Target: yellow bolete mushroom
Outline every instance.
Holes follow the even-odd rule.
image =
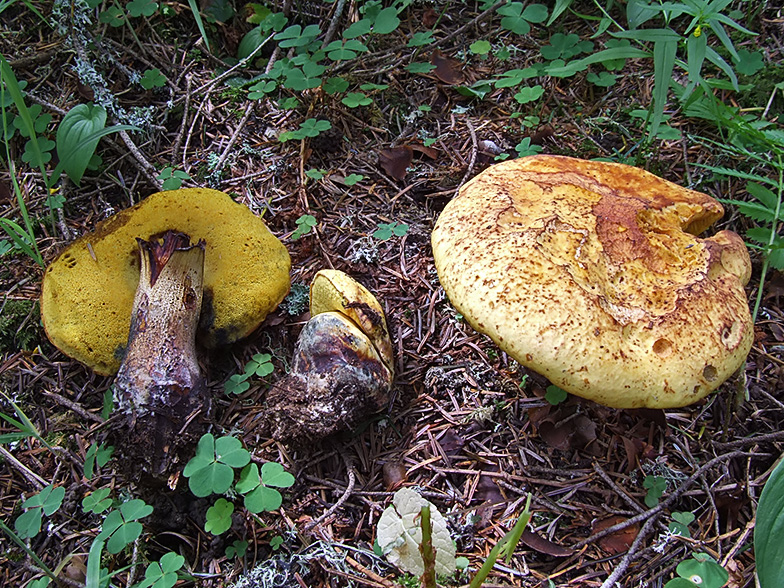
[[[467,183],[441,213],[432,234],[433,253],[439,278],[451,302],[475,329],[488,335],[518,362],[543,375],[563,390],[614,408],[677,407],[694,403],[716,388],[742,365],[752,345],[753,327],[744,288],[751,273],[750,257],[740,236],[726,230],[704,239],[697,236],[724,215],[722,206],[711,197],[673,184],[645,171],[626,165],[541,155],[496,164]]]
[[[165,478],[178,458],[178,450],[187,446],[202,429],[188,425],[208,413],[211,405],[196,357],[196,338],[208,347],[232,342],[251,333],[288,293],[290,260],[286,249],[248,208],[232,201],[229,196],[212,190],[190,189],[158,193],[100,223],[94,232],[74,241],[46,270],[42,286],[41,313],[48,337],[59,349],[102,374],[118,373],[114,386],[115,406],[128,417],[116,427],[133,466],[154,478]]]
[[[290,373],[268,391],[261,422],[277,440],[301,442],[319,440],[339,432],[350,430],[386,407],[394,375],[392,348],[383,309],[373,294],[345,273],[335,270],[321,270],[315,275],[310,288],[310,317],[299,336]]]
[[[199,342],[210,349],[233,342],[249,335],[282,300],[289,291],[290,258],[283,244],[269,231],[264,222],[245,206],[235,202],[226,194],[210,189],[194,188],[156,193],[131,208],[119,212],[99,224],[93,232],[78,239],[61,252],[46,270],[42,285],[41,314],[48,337],[60,350],[103,375],[116,374],[124,355],[129,333],[131,312],[140,274],[139,251],[136,239],[154,240],[168,231],[182,232],[195,241],[204,240],[204,297],[199,324]]]

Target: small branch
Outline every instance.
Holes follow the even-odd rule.
[[[642,542],[652,530],[659,517],[650,517],[643,526],[630,547],[618,565],[607,578],[600,588],[614,588],[617,582],[626,571],[636,555]]]
[[[335,504],[333,505],[324,513],[315,520],[308,524],[307,529],[313,529],[319,525],[341,507],[352,494],[355,484],[355,471],[353,466],[344,455],[344,458],[348,471],[348,483],[344,492]]]
[[[241,132],[254,110],[256,102],[254,101],[250,101],[247,106],[244,115],[240,120],[223,152],[220,157],[215,167],[216,171],[220,170],[223,166],[231,150],[235,144]]]
[[[160,190],[162,189],[162,182],[156,178],[157,170],[147,160],[138,148],[133,142],[126,131],[119,131],[118,134],[139,164],[140,171],[142,171],[149,181]]]

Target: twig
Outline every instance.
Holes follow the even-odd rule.
[[[453,192],[457,193],[460,189],[468,180],[473,173],[474,168],[478,151],[478,142],[475,130],[469,119],[465,119],[470,133],[472,141],[472,152],[468,167],[461,181]]]
[[[734,441],[726,442],[718,442],[714,443],[714,447],[718,450],[723,450],[744,447],[760,443],[776,441],[784,439],[784,431],[777,431],[777,432],[758,435],[751,437],[738,439]]]
[[[191,99],[191,77],[187,75],[186,80],[185,102],[184,106],[182,120],[173,148],[171,160],[173,164],[178,159],[184,137],[188,119]]]
[[[671,493],[667,498],[654,507],[622,522],[602,530],[576,543],[572,548],[577,549],[594,542],[599,539],[637,523],[645,520],[655,515],[668,508],[680,498],[686,490],[689,487],[706,471],[715,465],[724,461],[739,457],[753,457],[758,456],[758,454],[741,451],[733,451],[733,452],[715,457],[704,464]]]
[[[324,40],[322,44],[322,48],[326,47],[332,40],[335,34],[347,0],[338,0],[335,10],[328,29],[324,37]]]
[[[244,115],[240,120],[223,152],[220,157],[215,167],[216,171],[220,170],[224,164],[231,150],[235,144],[241,132],[254,110],[256,102],[254,101],[250,101],[247,106]]]
[[[650,532],[659,518],[651,516],[643,526],[637,535],[629,549],[616,567],[601,586],[601,588],[613,588],[617,582],[626,571],[636,555],[640,545]]]
[[[593,466],[595,472],[602,478],[604,482],[614,490],[618,496],[619,496],[634,510],[638,512],[644,512],[641,506],[630,497],[619,487],[601,467],[598,463],[594,463]]]
[[[0,446],[0,455],[6,460],[8,464],[15,468],[39,490],[43,489],[48,484],[45,480],[33,472],[23,464],[7,450],[4,447]]]
[[[44,390],[43,395],[47,396],[76,413],[84,419],[103,424],[105,420],[99,416],[87,411],[80,405],[56,393],[50,391]]]
[[[147,176],[148,180],[160,190],[162,187],[162,182],[157,179],[154,166],[150,164],[138,148],[133,142],[126,131],[118,131],[118,134],[131,152],[139,164],[140,170]]]
[[[344,504],[351,494],[355,485],[355,471],[353,465],[344,455],[344,460],[346,464],[348,473],[348,481],[347,486],[344,492],[335,504],[333,505],[325,512],[307,526],[308,529],[312,529],[319,525],[330,516],[339,508]]]

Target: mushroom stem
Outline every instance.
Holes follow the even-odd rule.
[[[140,255],[140,278],[134,301],[127,349],[114,385],[115,403],[119,409],[129,415],[128,423],[138,439],[130,439],[142,452],[146,473],[165,474],[170,460],[174,459],[173,447],[180,444],[184,426],[197,411],[209,411],[209,400],[196,356],[195,337],[201,310],[205,246],[203,240],[191,246],[189,235],[168,231],[160,241],[146,241],[138,239]]]

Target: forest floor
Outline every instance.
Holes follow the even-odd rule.
[[[475,571],[521,513],[527,494],[532,494],[532,525],[509,563],[497,563],[484,586],[565,587],[663,586],[693,553],[708,553],[728,572],[731,588],[755,586],[752,541],[757,500],[784,444],[784,317],[781,272],[767,269],[752,349],[744,369],[699,403],[679,409],[615,410],[572,396],[555,406],[544,397],[549,382],[511,359],[459,317],[438,283],[429,238],[438,214],[464,183],[503,156],[528,152],[620,160],[718,198],[747,199],[744,180],[715,174],[701,165],[750,168],[722,147],[728,136],[708,120],[687,116],[674,100],[668,107],[666,132],[648,141],[646,121],[634,113],[651,105],[655,76],[651,59],[628,59],[608,87],[589,83],[590,67],[571,77],[538,76],[541,96],[515,100],[516,89],[475,84],[543,61],[541,51],[558,32],[600,45],[608,35],[591,39],[603,14],[590,2],[578,3],[549,26],[533,22],[527,35],[502,28],[497,5],[488,10],[476,2],[416,2],[401,12],[396,30],[368,41],[371,50],[352,61],[338,62],[327,75],[342,76],[371,100],[356,106],[322,88],[284,89],[250,100],[248,79],[263,71],[274,49],[265,47],[247,66],[230,71],[242,39],[255,25],[248,22],[246,8],[223,22],[207,22],[208,50],[186,3],[172,2],[115,26],[97,20],[116,3],[89,10],[92,22],[57,29],[51,3],[31,1],[48,21],[44,22],[20,1],[2,12],[0,51],[26,86],[27,100],[58,121],[75,104],[111,98],[110,123],[123,122],[117,113],[139,114],[144,131],[104,136],[97,148],[103,162],[77,185],[63,177],[54,192],[63,197],[53,210],[40,173],[22,163],[23,138],[10,140],[18,180],[45,265],[75,238],[162,187],[160,172],[168,167],[184,172],[182,185],[223,190],[260,215],[291,253],[293,293],[301,294],[319,268],[337,268],[356,278],[377,296],[385,310],[394,348],[396,375],[387,410],[360,429],[314,446],[287,445],[240,428],[286,371],[307,313],[289,299],[252,336],[202,358],[214,404],[212,432],[241,438],[257,463],[277,461],[296,477],[278,510],[251,516],[238,504],[230,530],[216,537],[203,529],[212,500],[194,498],[185,485],[154,498],[111,459],[88,478],[83,471],[88,449],[106,441],[104,399],[113,382],[64,355],[48,341],[37,312],[43,269],[29,256],[9,248],[0,259],[0,288],[4,293],[0,323],[0,412],[18,421],[11,397],[51,448],[32,436],[0,445],[0,519],[12,529],[24,499],[52,483],[65,489],[65,499],[28,544],[40,563],[0,532],[0,586],[20,586],[41,575],[41,562],[64,577],[63,585],[83,585],[102,516],[83,512],[81,502],[90,492],[109,487],[115,500],[141,496],[156,506],[136,544],[101,560],[116,586],[129,586],[145,576],[129,563],[145,564],[172,550],[186,558],[179,585],[228,586],[255,568],[254,586],[417,586],[372,551],[379,517],[400,485],[415,487],[447,517],[458,551]],[[772,86],[783,79],[784,15],[764,3],[744,24],[760,35],[737,37],[737,47],[760,52],[769,67],[742,81],[743,90],[716,89],[728,107],[746,107],[780,127],[784,101]],[[343,31],[362,16],[353,2],[268,4],[274,11],[289,9],[289,22]],[[270,353],[275,370],[238,395],[226,395],[223,384],[259,353]],[[3,218],[21,219],[8,168],[0,170],[0,208]],[[312,119],[331,123],[318,137],[281,142],[278,135]],[[731,206],[716,228],[745,233],[752,223]],[[753,250],[754,272],[746,290],[752,306],[760,287],[762,256]],[[159,70],[164,85],[144,90],[131,73]],[[406,41],[433,28],[431,45],[410,48]],[[437,68],[417,74],[404,68],[413,61],[432,62]],[[295,234],[305,214],[316,219],[311,232]],[[225,552],[240,540],[249,542],[243,558]],[[467,572],[444,582],[462,586],[471,578]],[[0,435],[19,431],[13,422],[4,421]],[[54,140],[53,124],[37,130]],[[776,176],[762,165],[748,164],[758,172]],[[489,40],[491,52],[473,42]]]

